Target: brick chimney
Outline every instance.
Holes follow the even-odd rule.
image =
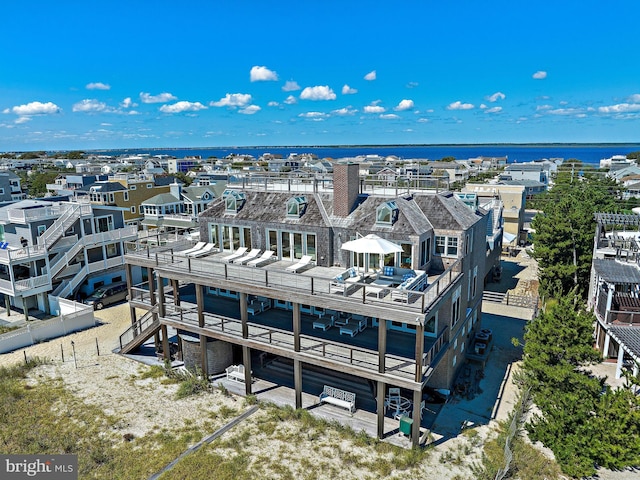
[[[351,212],[357,200],[359,192],[359,165],[355,163],[339,164],[334,165],[333,178],[333,211],[336,216],[343,217],[347,217]]]

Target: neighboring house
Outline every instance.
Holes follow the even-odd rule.
[[[122,348],[126,352],[162,329],[163,352],[169,352],[167,326],[171,326],[203,347],[194,354],[182,340],[184,355],[208,374],[223,372],[230,364],[241,362],[247,375],[282,383],[282,375],[293,378],[296,408],[302,408],[302,390],[318,396],[325,384],[358,392],[356,406],[377,413],[379,437],[383,435],[387,386],[402,387],[411,399],[413,419],[421,418],[421,402],[425,387],[452,389],[456,376],[467,360],[479,359],[472,345],[480,327],[487,235],[487,217],[482,211],[471,209],[452,193],[397,196],[359,195],[358,164],[335,165],[332,191],[320,193],[229,189],[199,216],[200,240],[217,246],[208,256],[192,260],[175,254],[178,243],[147,251],[141,246],[126,253],[133,325],[127,334],[133,339]],[[373,233],[398,245],[399,251],[385,255],[356,253],[342,249],[343,243]],[[225,262],[223,258],[241,248],[271,251],[278,261],[259,268]],[[304,258],[310,259],[309,270],[296,274],[284,270]],[[412,429],[412,444],[419,444],[419,428]],[[252,382],[245,382],[246,393],[252,393]],[[137,319],[136,308],[149,312]],[[165,294],[166,284],[172,285],[172,292]]]
[[[434,174],[441,171],[447,173],[450,183],[459,182],[466,182],[469,177],[469,167],[462,162],[453,161],[449,162],[436,161],[427,163],[431,168]]]
[[[499,199],[502,203],[502,213],[504,237],[504,245],[511,244],[517,245],[527,241],[527,233],[524,228],[524,217],[526,205],[526,187],[522,185],[486,184],[473,184],[469,183],[462,188],[462,193],[475,193],[478,195],[480,204],[484,204],[493,199]]]
[[[214,199],[220,197],[224,190],[224,184],[209,186],[184,187],[180,184],[175,183],[170,185],[170,192],[157,195],[143,202],[141,206],[144,215],[143,226],[150,226],[155,228],[164,227],[170,230],[177,229],[189,229],[197,226],[198,217]]]
[[[114,206],[123,209],[125,222],[130,225],[140,225],[144,217],[140,207],[144,201],[159,194],[169,192],[171,183],[175,182],[175,176],[156,176],[145,174],[117,174],[109,177],[109,181],[101,181],[76,189],[74,193],[77,200],[90,203]]]
[[[56,178],[55,183],[46,185],[48,193],[52,196],[73,196],[75,190],[99,181],[108,181],[108,175],[92,175],[84,174],[80,175],[74,174],[61,174]]]
[[[607,174],[608,177],[618,182],[622,181],[626,177],[640,175],[640,166],[635,164],[631,164],[631,165],[621,168],[617,170],[610,170]]]
[[[4,294],[12,305],[21,309],[36,309],[47,314],[55,313],[57,306],[57,297],[76,298],[79,291],[86,295],[102,284],[124,280],[124,241],[136,240],[136,228],[125,226],[121,210],[97,205],[80,204],[72,202],[53,202],[38,200],[25,200],[0,209],[0,240],[8,243],[8,248],[0,250],[0,294]]]
[[[532,196],[546,192],[548,188],[548,184],[544,183],[534,180],[525,179],[519,180],[514,180],[502,179],[502,175],[501,178],[497,183],[501,185],[514,186],[520,186],[524,187],[526,198],[532,198]]]
[[[526,185],[522,182],[528,182],[532,185],[543,185],[545,191],[549,182],[548,165],[540,163],[523,163],[521,164],[512,164],[507,166],[499,177],[500,181],[508,182],[512,184],[519,184]]]
[[[185,158],[179,159],[175,158],[171,158],[167,160],[167,170],[169,174],[176,173],[180,172],[185,173],[200,166],[203,161],[199,158]]]
[[[640,268],[638,263],[640,259],[640,215],[595,213],[597,225],[588,302],[596,317],[594,336],[596,345],[605,359],[616,359],[616,378],[621,378],[624,367],[630,369],[634,375],[638,375],[640,358]]]
[[[11,171],[2,171],[0,174],[0,203],[9,203],[22,200],[26,198],[26,194],[22,192],[20,177]]]

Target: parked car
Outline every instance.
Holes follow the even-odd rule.
[[[121,301],[127,300],[128,294],[127,286],[126,282],[120,282],[102,286],[94,291],[91,295],[86,298],[83,303],[94,307],[94,310],[100,310],[105,307]]]

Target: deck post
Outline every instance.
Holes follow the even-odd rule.
[[[200,328],[204,327],[204,303],[203,286],[196,283],[194,284],[196,296],[197,309],[198,325]]]
[[[420,388],[419,390],[414,390],[413,395],[413,410],[412,415],[413,421],[411,438],[412,442],[412,445],[414,448],[419,446],[420,436],[421,411],[422,392]]]
[[[172,286],[174,302],[174,305],[178,306],[180,305],[179,288],[179,281],[176,279],[172,279]]]
[[[161,325],[162,338],[163,354],[163,358],[170,361],[171,358],[170,353],[170,349],[168,335],[167,326],[165,325]]]
[[[376,397],[377,415],[377,435],[379,439],[383,439],[384,435],[385,404],[384,406],[386,390],[386,383],[382,381],[377,381],[377,393]]]
[[[158,308],[158,313],[159,317],[165,317],[165,304],[164,287],[163,278],[156,271],[157,290],[158,294],[157,297],[159,305]]]
[[[133,326],[136,322],[137,318],[136,317],[136,309],[132,306],[131,302],[134,298],[132,289],[133,285],[132,272],[132,268],[131,264],[125,263],[125,274],[127,283],[128,293],[128,300],[131,322]]]
[[[203,286],[196,283],[194,284],[196,295],[198,325],[200,328],[204,327],[204,311]],[[206,336],[200,333],[201,365],[201,369],[205,378],[208,378],[208,362],[207,341]]]
[[[294,345],[294,352],[300,352],[300,339],[301,321],[300,308],[300,304],[296,302],[292,302],[293,312],[293,323]]]
[[[421,320],[420,323],[416,326],[415,361],[416,359],[415,370],[415,380],[418,384],[422,382],[423,363],[424,347],[424,324]]]
[[[243,356],[243,361],[245,373],[245,395],[252,395],[252,384],[251,361],[251,349],[247,346],[242,346]],[[245,308],[246,311],[246,305]]]
[[[378,369],[379,373],[385,373],[386,368],[385,363],[386,352],[387,336],[387,321],[383,319],[379,319],[378,330]]]
[[[294,378],[295,400],[295,409],[302,409],[302,366],[300,360],[294,358]]]
[[[239,295],[240,309],[240,313],[242,325],[242,337],[247,340],[248,336],[248,318],[247,293],[243,292],[240,292]]]

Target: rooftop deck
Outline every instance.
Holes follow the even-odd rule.
[[[443,273],[427,275],[427,286],[424,291],[399,289],[391,285],[383,289],[371,283],[377,278],[374,272],[364,272],[362,281],[351,284],[344,292],[336,292],[331,285],[333,278],[344,271],[346,267],[324,267],[312,266],[298,274],[292,274],[285,269],[294,262],[280,260],[259,268],[226,263],[222,260],[229,252],[212,253],[202,258],[191,258],[178,255],[169,246],[159,247],[144,246],[140,243],[131,244],[127,245],[126,261],[131,264],[154,268],[162,277],[183,280],[185,275],[203,285],[228,289],[283,300],[318,306],[370,316],[372,311],[379,311],[379,316],[414,325],[423,321],[440,299],[442,294],[462,276],[460,260]]]

